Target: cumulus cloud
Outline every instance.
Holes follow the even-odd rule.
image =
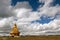
[[[24,35],[26,34],[27,36],[27,34],[30,35],[35,35],[33,34],[38,35],[46,35],[44,34],[48,35],[59,34],[60,28],[60,22],[59,21],[60,19],[58,19],[60,15],[58,17],[46,24],[36,23],[36,22],[31,24],[29,21],[30,24],[26,24],[26,25],[23,23],[24,26],[21,25],[21,26],[23,30],[21,30]],[[28,18],[30,21],[29,17],[30,17],[32,21],[32,18],[34,20],[40,19],[40,17],[44,14],[51,17],[52,18],[53,18],[57,15],[55,14],[60,14],[60,6],[59,5],[53,6],[50,4],[54,1],[52,0],[40,0],[40,2],[46,3],[42,6],[44,7],[40,7],[37,12],[32,12],[30,11],[25,13],[27,14],[28,12],[29,15],[30,16],[26,19],[22,21],[26,21],[27,20],[28,22]],[[32,13],[31,16],[29,13]],[[25,30],[26,33],[24,33]],[[20,21],[19,23],[21,24]],[[27,16],[26,14],[25,16]],[[38,13],[38,11],[39,11],[39,12]],[[33,16],[32,17],[32,15],[33,15]],[[23,18],[24,18],[24,17],[23,16]],[[35,18],[36,19],[34,19],[34,18]],[[20,26],[20,25],[19,24],[19,26]],[[23,27],[24,27],[24,28],[23,29]]]
[[[32,11],[32,9],[28,2],[19,2],[16,4],[16,6],[13,7],[13,6],[10,5],[10,2],[11,0],[2,0],[0,1],[0,17],[2,17],[2,18],[0,18],[0,30],[4,32],[10,32],[11,29],[13,24],[12,23],[14,23],[14,19],[16,16],[17,20],[16,23],[17,23],[17,25],[20,32],[21,32],[21,35],[53,35],[53,34],[59,34],[60,33],[60,18],[59,17],[60,17],[60,15],[56,16],[56,14],[60,14],[60,5],[53,6],[51,4],[53,2],[53,0],[39,0],[39,2],[43,2],[44,4],[42,7],[39,7],[37,11]],[[54,18],[56,16],[56,18],[48,23],[45,23],[45,24],[41,24],[42,23],[34,22],[34,23],[31,23],[31,21],[37,20],[40,19],[41,16],[44,14],[44,15],[50,16],[51,18]],[[8,30],[8,31],[4,31],[4,30]],[[5,17],[3,18],[3,17]],[[40,5],[41,6],[41,5]],[[10,23],[11,23],[11,24]]]
[[[5,32],[5,34],[9,32],[11,27],[10,28],[12,21],[13,23],[13,18],[14,20],[13,16],[17,15],[14,13],[14,9],[13,11],[11,4],[10,6],[10,1],[12,0],[0,0],[0,35],[3,35]]]
[[[58,5],[54,6],[53,7],[51,3],[55,0],[40,0],[40,2],[44,2],[46,4],[42,5],[44,6],[39,9],[41,12],[39,12],[48,16],[54,16],[59,12],[60,14],[60,8],[59,10],[60,6]]]
[[[14,16],[15,15],[13,11],[12,6],[10,6],[10,1],[12,0],[0,0],[0,17],[7,17]]]
[[[3,36],[7,34],[8,32],[8,35],[12,27],[10,26],[12,26],[13,18],[14,17],[9,17],[7,18],[2,18],[0,21],[0,35]]]
[[[24,1],[26,2],[18,2],[15,6],[15,7],[13,8],[18,9],[22,8],[31,9],[31,7],[28,2]]]
[[[10,28],[11,28],[11,27],[13,24],[10,25],[10,23],[14,23],[14,20],[16,16],[19,18],[19,17],[23,17],[24,16],[25,17],[24,15],[22,15],[23,14],[23,10],[24,12],[27,12],[28,10],[31,10],[30,5],[28,4],[28,2],[21,2],[21,3],[19,3],[15,7],[13,7],[10,5],[12,3],[10,2],[11,0],[0,0],[0,30],[2,30],[0,32],[2,31],[2,32],[9,32],[11,30]],[[20,10],[21,12],[19,12]],[[28,8],[26,9],[26,8]],[[22,8],[22,9],[21,9]],[[18,9],[18,10],[17,10]],[[25,10],[26,10],[26,11]],[[17,12],[17,13],[16,12]],[[19,13],[18,12],[19,12]],[[25,14],[26,15],[26,14]],[[28,14],[27,15],[28,15]],[[8,31],[7,31],[8,30]]]

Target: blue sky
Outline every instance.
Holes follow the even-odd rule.
[[[37,10],[41,4],[43,7],[44,3],[41,2],[39,2],[39,0],[33,0],[33,1],[32,0],[11,0],[11,5],[14,6],[17,4],[17,2],[23,2],[26,1],[29,2],[29,4],[32,7],[32,11],[37,11]],[[57,15],[53,19],[50,19],[51,17],[46,15],[43,15],[40,17],[40,19],[32,21],[33,24],[35,22],[41,23],[44,24],[44,23],[49,23],[50,21],[54,20]],[[55,0],[51,3],[52,6],[56,6],[58,4],[60,5],[60,0]],[[44,17],[45,16],[45,17]],[[40,20],[41,19],[41,20]]]
[[[54,0],[53,5],[54,7],[57,3],[58,4],[60,5],[60,0]]]
[[[18,3],[16,2],[21,2],[28,1],[34,12],[35,11],[36,11],[39,6],[39,5],[43,5],[45,4],[38,1],[40,0],[32,0],[34,1],[30,0],[11,0],[11,5],[14,6]],[[58,4],[60,5],[60,0],[54,0],[51,4],[54,6]]]
[[[16,2],[22,2],[26,1],[29,2],[30,6],[31,6],[33,11],[37,11],[37,7],[38,9],[39,5],[43,4],[42,5],[45,3],[40,3],[39,0],[32,0],[34,1],[30,0],[12,0],[11,5],[14,6],[18,3]]]

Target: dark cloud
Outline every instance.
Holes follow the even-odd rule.
[[[16,15],[13,13],[13,10],[10,5],[10,1],[8,0],[0,0],[0,17],[8,17]]]

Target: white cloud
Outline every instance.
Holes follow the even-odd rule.
[[[18,9],[22,8],[31,9],[31,7],[28,2],[24,1],[26,2],[18,2],[15,6],[15,7],[13,8]]]
[[[15,7],[13,7],[10,5],[10,0],[0,0],[0,15],[2,15],[2,16],[0,16],[0,17],[7,17],[7,18],[3,18],[0,20],[0,27],[1,29],[0,29],[1,31],[4,31],[4,29],[3,28],[6,28],[7,31],[9,29],[10,32],[10,29],[12,27],[12,24],[9,24],[14,22],[14,18],[17,17],[17,22],[16,22],[20,32],[21,32],[21,35],[48,35],[48,34],[51,34],[52,35],[52,34],[59,34],[60,33],[60,18],[59,18],[60,16],[57,16],[57,18],[51,21],[48,23],[47,24],[40,24],[40,23],[36,23],[37,22],[31,24],[31,21],[40,19],[41,16],[44,14],[48,16],[51,16],[51,18],[54,18],[56,14],[59,13],[60,14],[60,6],[59,5],[56,5],[56,6],[51,6],[51,4],[50,4],[53,0],[39,0],[40,2],[43,2],[44,4],[43,7],[41,7],[38,9],[38,11],[32,12],[32,9],[28,2],[21,2],[19,3],[19,2],[16,5]],[[2,13],[4,13],[2,14]],[[4,12],[3,12],[4,11]],[[39,11],[39,12],[38,11]],[[4,14],[4,15],[3,15]],[[11,27],[10,27],[11,26]]]
[[[38,9],[38,11],[34,12],[31,11],[31,8],[29,7],[29,8],[27,8],[24,6],[24,8],[22,7],[20,8],[20,6],[19,7],[16,6],[15,10],[16,13],[18,18],[17,24],[19,29],[19,28],[22,35],[26,35],[27,34],[27,35],[32,35],[35,34],[35,35],[43,35],[43,34],[48,34],[49,32],[51,32],[51,34],[56,34],[57,31],[57,34],[58,34],[58,32],[60,29],[59,29],[60,28],[60,22],[59,21],[60,19],[58,20],[58,19],[55,19],[47,24],[39,24],[39,23],[33,23],[33,24],[31,24],[31,21],[35,20],[40,19],[41,16],[44,14],[48,16],[51,16],[51,18],[54,18],[56,14],[57,14],[58,12],[60,13],[60,9],[59,10],[60,6],[57,5],[56,6],[51,6],[51,4],[50,4],[53,0],[40,0],[46,4],[43,5],[43,7],[41,7]],[[22,4],[19,4],[19,5],[22,5]],[[40,11],[39,13],[38,11]],[[18,5],[18,4],[17,4]],[[58,18],[59,18],[59,17]]]
[[[4,36],[9,34],[6,34],[10,32],[13,20],[13,17],[7,17],[9,18],[4,18],[0,20],[0,35],[3,36],[4,34]]]
[[[40,8],[41,12],[39,13],[45,14],[45,15],[54,17],[59,11],[60,13],[60,8],[59,10],[60,6],[53,6],[55,7],[50,6],[52,7],[47,7],[43,8],[45,7]]]
[[[27,13],[26,12],[32,11],[30,9],[22,8],[19,9],[19,8],[15,10],[16,13],[18,18],[22,18],[21,17],[23,18],[27,16],[30,15]],[[28,14],[28,15],[27,15],[27,14]]]
[[[26,26],[22,26],[22,28],[23,30],[22,31],[25,31],[26,33],[24,33],[22,32],[23,34],[29,34],[29,35],[33,35],[34,34],[37,35],[37,34],[39,35],[39,34],[42,35],[42,34],[50,35],[51,34],[52,35],[52,34],[59,34],[58,32],[60,31],[60,21],[59,21],[60,19],[55,19],[48,23],[46,24],[39,24],[39,23],[28,24],[28,27],[26,23]],[[39,19],[44,14],[48,16],[51,16],[51,18],[54,18],[56,14],[58,13],[60,14],[60,6],[59,5],[56,5],[56,6],[51,6],[51,4],[50,4],[53,0],[40,0],[46,4],[43,5],[43,7],[41,7],[38,9],[40,12],[32,12],[30,11],[30,12],[26,12],[26,15],[27,13],[32,13],[31,15],[29,15],[29,17],[27,18],[27,21],[28,21],[28,19],[30,17],[30,18],[33,18],[31,20],[33,19],[33,20],[36,20]],[[23,21],[26,21],[26,20],[23,20]],[[59,18],[59,16],[57,18]],[[25,30],[24,28],[26,28]],[[23,28],[23,27],[25,27]],[[35,18],[35,19],[34,19]],[[29,20],[30,20],[30,19]]]
[[[27,34],[34,35],[32,34],[39,35],[43,35],[41,34],[46,35],[44,34],[48,35],[57,34],[58,36],[59,33],[57,32],[60,32],[60,20],[55,20],[51,21],[51,22],[47,24],[42,24],[44,25],[36,23],[32,24],[25,28],[27,29],[24,29],[28,32],[24,33],[26,35]],[[24,31],[24,30],[23,29],[23,31]]]

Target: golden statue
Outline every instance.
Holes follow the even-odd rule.
[[[20,32],[18,30],[16,23],[15,23],[10,33],[10,36],[14,37],[19,36]]]

